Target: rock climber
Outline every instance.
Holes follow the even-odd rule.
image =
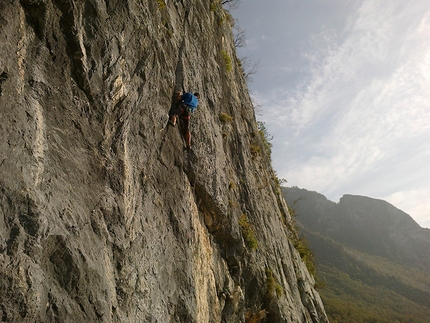
[[[182,128],[187,148],[187,150],[191,150],[191,136],[189,127],[190,125],[190,119],[191,115],[195,110],[198,105],[200,97],[200,94],[197,92],[193,94],[188,92],[181,94],[181,92],[176,92],[178,103],[175,108],[171,111],[169,118],[169,125],[176,126],[178,116],[182,121]]]

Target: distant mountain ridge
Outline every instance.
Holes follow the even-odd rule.
[[[296,201],[294,208],[299,215],[297,219],[307,230],[320,233],[342,244],[372,255],[383,257],[404,265],[414,266],[426,271],[430,271],[430,230],[421,227],[406,213],[385,201],[362,196],[350,195],[344,195],[337,204],[320,194],[295,187],[284,189],[284,195],[290,206]]]
[[[383,323],[394,322],[427,323],[430,316],[430,230],[419,226],[409,215],[385,201],[362,196],[344,195],[338,203],[328,200],[323,194],[294,187],[282,188],[283,194],[290,208],[295,211],[297,225],[307,240],[314,255],[317,268],[317,277],[327,286],[320,291],[330,322],[374,322]]]

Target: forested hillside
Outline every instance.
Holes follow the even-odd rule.
[[[410,216],[386,202],[360,196],[344,196],[338,204],[328,200],[321,194],[294,187],[282,189],[288,204],[295,213],[296,224],[300,228],[301,234],[308,242],[316,263],[318,283],[321,295],[331,322],[391,322],[427,322],[430,314],[430,267],[425,267],[429,260],[430,230],[421,228]]]

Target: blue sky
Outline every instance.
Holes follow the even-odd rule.
[[[245,57],[259,63],[258,71],[249,85],[252,96],[258,108],[256,117],[264,122],[273,137],[273,165],[280,178],[286,178],[288,186],[296,186],[319,192],[336,203],[343,194],[356,194],[385,200],[412,216],[421,226],[430,228],[430,0],[355,0],[351,1],[331,0],[242,0],[239,8],[231,11],[239,26],[246,33],[246,46],[238,50],[239,57]]]

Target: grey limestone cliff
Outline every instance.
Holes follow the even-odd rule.
[[[270,165],[262,149],[253,110],[242,71],[238,65],[231,33],[231,18],[216,1],[154,0],[1,0],[0,5],[0,138],[0,315],[3,322],[328,322],[313,280],[292,243],[291,219]],[[198,110],[192,117],[193,152],[185,151],[182,137],[177,127],[166,127],[169,110],[173,103],[173,92],[183,87],[192,91],[199,91],[202,97]],[[220,119],[221,112],[233,118],[229,121]],[[250,233],[256,243],[250,247]]]

